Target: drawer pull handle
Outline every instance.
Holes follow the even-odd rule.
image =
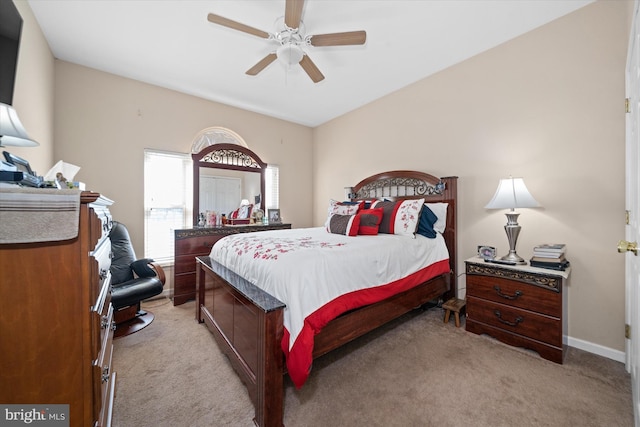
[[[101,329],[107,329],[109,325],[109,321],[108,316],[104,315],[101,318]]]
[[[511,322],[503,319],[502,318],[501,312],[499,310],[495,310],[494,313],[500,322],[507,325],[514,327],[516,326],[524,320],[521,316],[518,316],[515,320],[515,322]]]
[[[524,294],[519,290],[515,290],[515,295],[511,296],[512,295],[507,295],[501,292],[501,288],[498,286],[494,286],[494,289],[500,297],[510,300],[515,300]]]
[[[102,370],[102,378],[101,376],[102,383],[108,382],[109,378],[109,366],[105,365]]]

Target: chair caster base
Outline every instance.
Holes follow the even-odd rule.
[[[139,310],[136,316],[121,323],[116,324],[116,329],[114,333],[114,338],[117,338],[129,335],[141,330],[147,326],[153,321],[154,317],[153,313],[143,310]]]

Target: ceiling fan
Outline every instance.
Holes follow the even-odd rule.
[[[304,0],[286,0],[284,20],[279,30],[274,33],[269,33],[212,13],[208,13],[208,20],[213,23],[269,40],[279,44],[275,52],[270,53],[248,70],[246,74],[254,76],[263,70],[274,61],[278,59],[289,65],[299,64],[311,79],[315,83],[322,81],[324,76],[310,58],[303,48],[307,46],[321,47],[325,46],[362,45],[366,40],[366,34],[364,30],[316,35],[305,35],[301,18],[304,4]]]

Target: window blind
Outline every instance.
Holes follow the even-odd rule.
[[[191,159],[188,154],[167,152],[145,149],[144,156],[144,208],[145,212],[144,223],[145,228],[144,241],[145,258],[151,258],[160,263],[168,263],[173,262],[174,252],[174,229],[191,227],[192,217],[192,174]]]
[[[279,167],[276,165],[268,165],[266,169],[265,178],[265,190],[266,194],[265,201],[265,205],[263,209],[279,209]]]

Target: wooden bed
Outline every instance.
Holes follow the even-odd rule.
[[[283,336],[283,311],[285,304],[208,257],[197,257],[196,320],[204,322],[246,386],[255,408],[254,423],[259,426],[283,426],[284,396],[283,376],[286,372],[281,344]],[[425,173],[412,171],[393,171],[375,175],[363,180],[353,188],[354,200],[389,197],[397,199],[409,199],[424,198],[427,203],[448,202],[446,230],[443,234],[449,253],[450,274],[444,274],[386,300],[348,312],[333,320],[315,336],[313,358],[318,357],[402,315],[431,301],[445,299],[455,295],[456,273],[456,227],[457,177],[438,178]]]

